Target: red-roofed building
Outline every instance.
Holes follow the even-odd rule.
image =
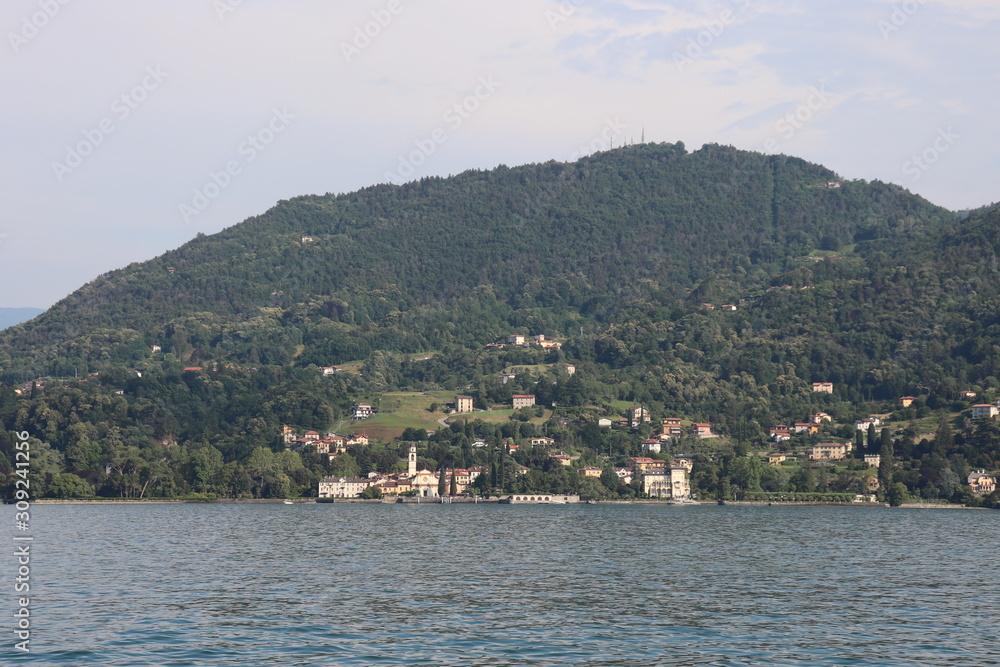
[[[972,419],[992,418],[998,415],[998,408],[996,405],[986,404],[979,404],[972,406]]]
[[[709,438],[714,437],[709,423],[696,423],[692,425],[692,432],[700,438]]]
[[[682,420],[679,418],[669,417],[662,420],[662,434],[665,436],[680,436],[682,433]]]

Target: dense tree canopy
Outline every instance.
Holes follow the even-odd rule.
[[[396,453],[355,452],[334,463],[306,452],[286,453],[276,434],[282,423],[315,430],[333,429],[356,399],[395,389],[449,389],[471,393],[479,408],[508,402],[513,393],[531,393],[570,423],[553,419],[544,427],[603,467],[636,450],[638,438],[596,427],[594,415],[616,415],[618,402],[640,403],[658,414],[710,422],[736,444],[761,443],[769,428],[823,410],[843,425],[874,412],[896,412],[900,422],[963,410],[957,393],[971,388],[993,401],[1000,386],[1000,211],[991,207],[957,216],[884,182],[837,181],[831,171],[788,156],[765,156],[710,144],[691,154],[680,144],[644,144],[593,155],[570,165],[556,162],[373,187],[349,194],[298,197],[220,233],[198,238],[156,259],[104,274],[33,321],[0,332],[0,420],[7,429],[28,429],[39,441],[40,489],[55,495],[108,494],[131,497],[190,493],[271,496],[309,493],[322,474],[356,474],[395,465]],[[869,453],[896,450],[897,464],[886,491],[901,483],[912,496],[961,496],[967,466],[996,467],[998,435],[986,427],[943,419],[937,433],[922,443],[890,434],[876,445],[850,429],[836,437],[859,440]],[[494,466],[486,485],[578,489],[580,482],[558,468],[467,448],[475,429],[494,441],[530,436],[535,413],[529,410],[507,425],[408,434],[438,466],[451,458]],[[823,485],[853,491],[858,480],[816,480],[822,472],[805,467],[787,480],[738,453],[730,460],[707,458],[695,476],[704,489],[721,493],[814,492]],[[484,348],[512,331],[559,338],[563,349]],[[578,371],[521,375],[505,384],[497,378],[504,368],[568,363]],[[321,377],[319,366],[363,361],[357,373]],[[593,498],[612,491],[610,475],[585,486]],[[835,383],[833,395],[810,390],[816,381]],[[2,464],[10,471],[10,442],[1,442]],[[904,411],[895,404],[906,393],[919,399]],[[529,463],[532,476],[506,468]]]

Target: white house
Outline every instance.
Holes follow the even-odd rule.
[[[457,395],[455,399],[456,413],[469,413],[473,412],[473,405],[474,401],[472,396],[461,395]]]
[[[535,406],[535,395],[512,395],[512,405],[515,410],[526,407]]]
[[[352,411],[352,419],[357,420],[369,419],[374,413],[374,408],[370,404],[364,403],[360,403],[355,405]]]
[[[318,498],[355,498],[375,483],[375,479],[369,478],[347,477],[327,477],[320,481],[318,487]]]
[[[644,452],[650,452],[661,453],[661,441],[658,439],[650,439],[642,442],[642,448]]]
[[[992,418],[998,415],[998,408],[996,405],[986,404],[978,404],[973,406],[972,407],[972,418],[977,419]]]

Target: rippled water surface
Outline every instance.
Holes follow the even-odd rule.
[[[854,508],[301,504],[249,505],[33,506],[32,654],[21,657],[7,647],[0,662],[77,665],[1000,665],[1000,512]],[[2,563],[5,581],[15,577],[12,556]],[[11,527],[14,508],[4,507],[0,517]],[[13,612],[14,594],[8,592],[6,606]]]

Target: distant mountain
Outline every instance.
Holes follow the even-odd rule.
[[[0,372],[17,371],[19,364],[61,375],[102,364],[135,364],[156,344],[182,361],[216,358],[259,364],[327,364],[366,357],[376,349],[410,352],[485,342],[515,326],[563,334],[603,323],[625,295],[642,285],[654,285],[670,301],[713,298],[738,299],[747,291],[762,288],[808,253],[850,247],[859,255],[895,246],[954,222],[954,215],[894,185],[841,180],[829,169],[787,156],[767,156],[710,144],[691,154],[680,144],[644,144],[597,154],[570,164],[554,162],[422,180],[402,186],[380,185],[349,194],[298,197],[213,236],[202,236],[160,257],[103,275],[65,299],[34,321],[0,335]]]
[[[29,320],[43,313],[44,309],[30,308],[4,308],[0,307],[0,330],[16,325]]]

